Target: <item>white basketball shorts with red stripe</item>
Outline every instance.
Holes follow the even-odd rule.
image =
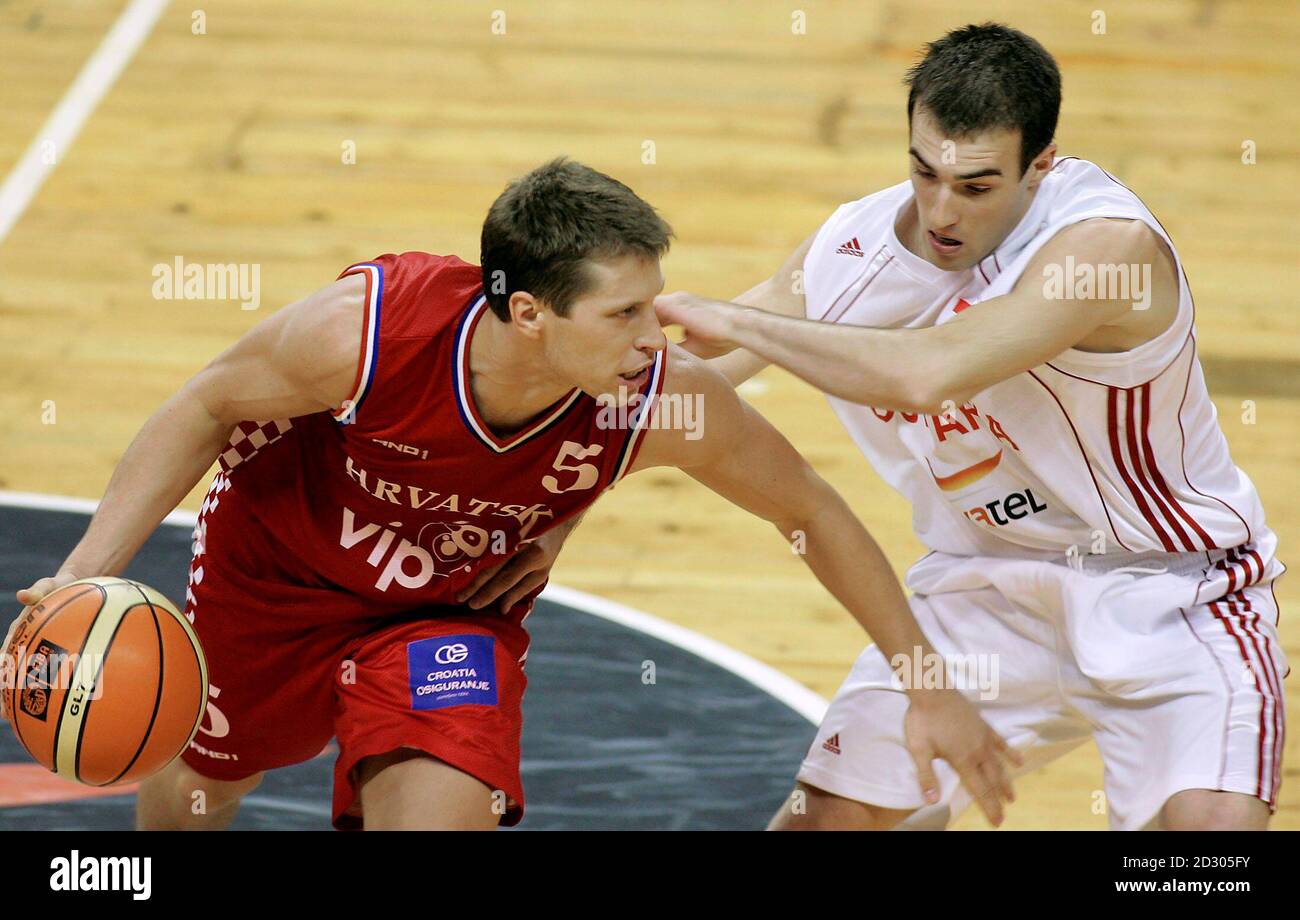
[[[908,705],[902,681],[946,680],[975,703],[985,720],[1026,757],[1026,773],[1093,739],[1104,761],[1104,795],[1090,788],[1063,789],[1055,796],[1056,822],[1062,827],[1086,826],[1102,810],[1115,830],[1157,827],[1164,802],[1183,789],[1207,789],[1245,793],[1276,807],[1285,734],[1283,679],[1290,670],[1277,633],[1278,611],[1272,584],[1285,568],[1272,557],[1272,545],[1206,553],[1087,558],[1075,565],[1015,559],[955,557],[933,552],[909,572],[912,611],[941,661],[907,660],[901,679],[875,645],[864,650],[834,699],[798,775],[802,782],[839,796],[892,809],[918,809],[904,827],[943,827],[971,802],[947,763],[936,764],[942,792],[940,805],[924,808],[914,765],[904,745],[903,720]]]

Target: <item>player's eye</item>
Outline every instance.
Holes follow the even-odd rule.
[[[967,191],[973,195],[981,195],[991,190],[991,187],[985,186],[967,186]]]
[[[617,315],[630,318],[639,310],[639,305],[632,305],[619,312]]]
[[[913,171],[922,178],[927,179],[933,179],[936,177],[933,173],[914,167]]]

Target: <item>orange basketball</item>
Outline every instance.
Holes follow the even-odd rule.
[[[159,592],[139,582],[115,577],[92,577],[61,586],[23,614],[4,658],[3,704],[18,739],[35,760],[63,777],[97,787],[138,780],[158,771],[183,751],[197,730],[205,710],[208,689],[207,668],[199,640],[185,617]]]

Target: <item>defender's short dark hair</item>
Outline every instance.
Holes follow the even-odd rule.
[[[915,106],[920,102],[948,135],[961,138],[989,128],[1019,129],[1021,133],[1021,174],[1054,137],[1061,100],[1061,77],[1054,59],[1036,40],[1017,30],[1001,24],[987,23],[959,28],[928,44],[925,58],[909,70],[904,82],[909,86],[908,115],[910,127]]]
[[[493,312],[502,320],[509,320],[509,297],[516,291],[526,291],[545,303],[558,315],[566,315],[572,301],[587,290],[591,282],[584,268],[584,261],[632,254],[658,258],[667,252],[673,231],[654,209],[624,184],[585,165],[560,156],[512,182],[490,207],[482,229],[480,257],[485,295]]]

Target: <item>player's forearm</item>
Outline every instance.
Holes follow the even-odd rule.
[[[59,569],[83,576],[120,574],[166,515],[177,506],[210,467],[229,437],[231,427],[214,419],[200,400],[183,387],[157,410],[141,428],[118,463],[86,533]]]
[[[736,349],[731,352],[708,361],[709,366],[715,369],[734,387],[748,380],[771,363],[766,359],[744,349]]]
[[[765,358],[747,350],[739,348],[707,362],[709,366],[719,371],[734,388],[750,378],[766,367],[770,362]],[[772,306],[766,305],[765,296],[772,282],[770,278],[733,299],[734,303],[770,310]]]
[[[761,310],[748,309],[731,311],[731,338],[738,346],[782,367],[826,393],[857,403],[883,408],[929,413],[941,411],[942,393],[949,385],[950,374],[925,338],[911,330],[886,330],[811,321],[775,315]]]
[[[899,581],[879,546],[863,527],[837,493],[827,487],[820,510],[798,526],[803,538],[802,553],[805,562],[822,583],[863,627],[890,662],[897,655],[904,655],[910,660],[919,648],[922,655],[933,651],[914,618]]]

